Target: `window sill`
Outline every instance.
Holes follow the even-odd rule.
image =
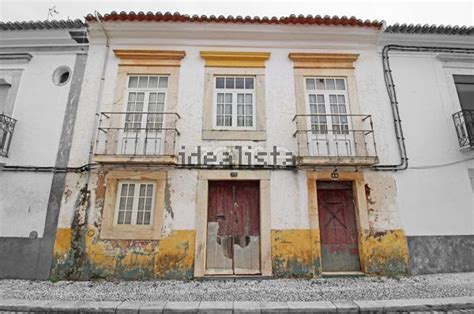
[[[243,131],[235,130],[202,130],[202,140],[231,140],[254,141],[266,141],[266,130],[241,130]]]
[[[161,236],[160,232],[151,226],[133,225],[121,225],[119,226],[114,226],[111,228],[106,227],[101,230],[100,237],[101,239],[110,240],[160,240]]]

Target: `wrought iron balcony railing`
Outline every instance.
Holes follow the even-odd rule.
[[[176,127],[177,121],[180,117],[178,113],[170,112],[102,112],[99,116],[99,122],[98,131],[95,148],[95,159],[99,162],[153,162],[153,159],[159,163],[175,163],[176,156],[175,149],[176,136],[180,134]]]
[[[16,122],[16,120],[3,114],[0,114],[0,157],[8,157],[8,154],[12,136]]]
[[[296,123],[297,129],[294,134],[298,142],[298,146],[299,164],[305,165],[373,165],[378,163],[378,159],[372,119],[371,115],[361,114],[297,114],[293,119]]]
[[[460,148],[465,148],[467,147],[474,148],[474,110],[462,110],[453,114],[453,118],[456,131]]]

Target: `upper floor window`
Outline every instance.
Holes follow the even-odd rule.
[[[154,206],[155,192],[155,184],[151,182],[137,181],[121,181],[119,182],[117,198],[115,220],[116,224],[133,225],[150,225],[152,220]]]
[[[461,107],[464,110],[474,110],[474,75],[454,75],[454,80]]]
[[[214,127],[220,129],[255,129],[256,120],[255,99],[255,78],[247,76],[216,76],[215,79],[214,97],[215,101],[215,116]]]
[[[128,77],[126,111],[123,131],[121,152],[124,154],[160,154],[163,149],[163,135],[164,115],[168,83],[168,76],[140,75],[141,76],[132,75]]]

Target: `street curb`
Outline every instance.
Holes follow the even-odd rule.
[[[207,301],[183,302],[175,302],[155,301],[151,302],[141,301],[68,301],[46,300],[0,299],[0,313],[7,312],[51,312],[74,313],[119,313],[123,314],[142,313],[269,313],[362,313],[397,312],[418,311],[422,312],[433,311],[474,310],[474,296],[469,297],[420,299],[376,300],[332,301],[297,302],[249,302],[233,301],[211,302]]]

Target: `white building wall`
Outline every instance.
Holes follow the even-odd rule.
[[[19,69],[23,70],[15,102],[12,116],[17,120],[11,142],[8,158],[4,158],[0,161],[10,166],[51,166],[55,165],[70,85],[70,81],[62,86],[56,86],[52,81],[53,72],[60,66],[67,66],[73,71],[76,55],[72,52],[30,52],[33,58],[27,63],[0,63],[0,70]],[[36,231],[41,238],[43,233],[49,195],[53,174],[32,172],[24,173],[0,171],[0,237],[28,237],[31,231]]]
[[[457,67],[449,67],[436,57],[436,54],[416,53],[395,53],[391,54],[390,59],[398,100],[409,160],[409,169],[396,174],[398,193],[402,223],[407,235],[461,235],[474,234],[474,195],[468,173],[469,168],[474,168],[474,151],[460,151],[458,144],[453,121],[452,114],[460,110],[460,106],[455,89],[452,73],[474,75],[474,62],[458,63]]]

